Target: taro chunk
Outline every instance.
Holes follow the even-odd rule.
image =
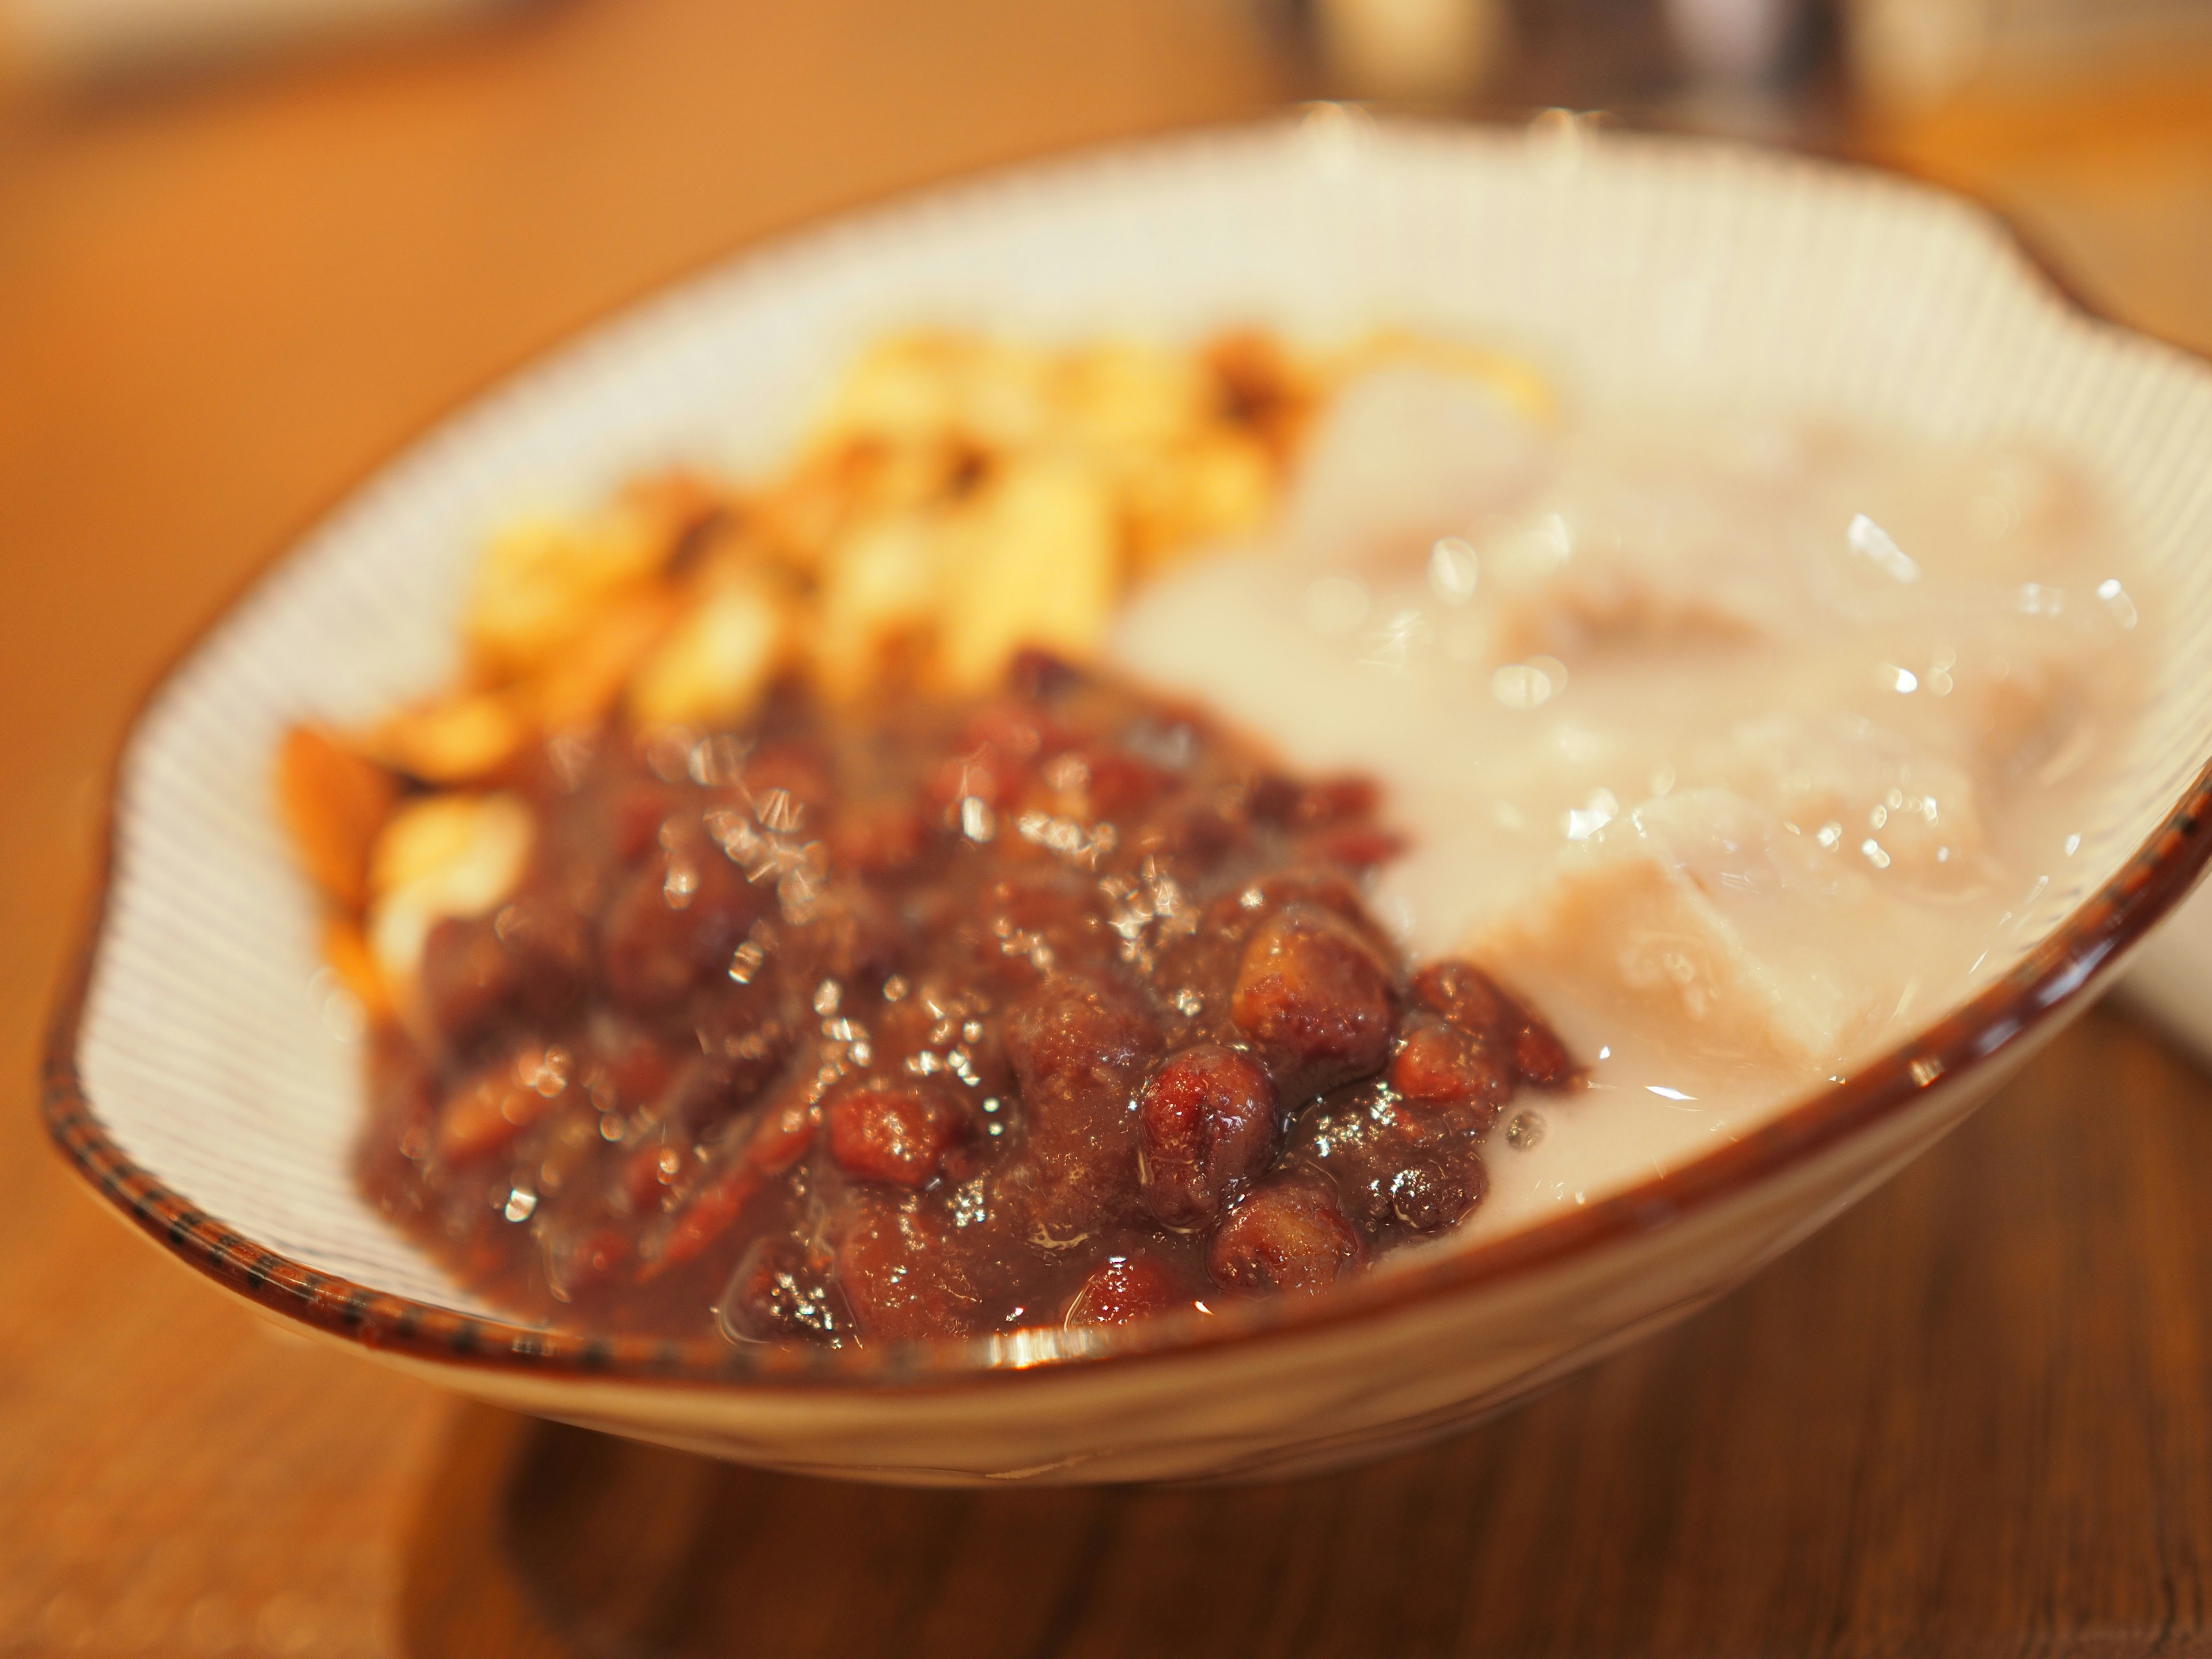
[[[1830,878],[1771,812],[1726,790],[1682,790],[1616,820],[1565,855],[1551,884],[1533,902],[1498,925],[1471,952],[1512,982],[1574,984],[1578,998],[1623,1024],[1662,1036],[1673,1049],[1710,1062],[1794,1068],[1845,1054],[1873,1029],[1881,1010],[1864,978],[1839,963],[1837,939],[1874,929],[1869,909],[1881,902],[1857,877]]]

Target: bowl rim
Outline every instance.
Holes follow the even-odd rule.
[[[83,1086],[77,1052],[118,868],[120,790],[131,746],[153,706],[242,602],[301,549],[307,533],[440,428],[584,337],[708,272],[758,258],[860,216],[1024,179],[1071,176],[1104,158],[1164,154],[1282,129],[1279,115],[1100,142],[977,169],[808,216],[620,299],[471,388],[371,461],[243,579],[174,651],[138,698],[105,768],[103,820],[90,895],[51,1010],[41,1070],[41,1114],[58,1151],[118,1217],[187,1266],[259,1308],[343,1341],[432,1364],[581,1382],[682,1387],[744,1395],[820,1395],[827,1389],[913,1394],[1012,1383],[1034,1374],[1069,1377],[1358,1327],[1590,1255],[1739,1196],[2008,1054],[2039,1027],[2078,1006],[2212,865],[2212,757],[2172,808],[2107,882],[1978,994],[1833,1085],[1805,1096],[1730,1144],[1568,1213],[1454,1250],[1422,1254],[1312,1297],[1225,1304],[1212,1318],[1185,1315],[1132,1328],[1042,1330],[836,1351],[558,1331],[474,1314],[365,1285],[287,1257],[208,1214],[133,1163],[106,1130]],[[2085,298],[2005,216],[1970,195],[1899,166],[1659,131],[1629,131],[1607,139],[1881,179],[1963,207],[1997,229],[2021,259],[2021,279],[2039,284],[2075,317],[2212,372],[2212,358],[2116,323]],[[1384,125],[1400,131],[1510,133],[1507,123],[1390,117]]]

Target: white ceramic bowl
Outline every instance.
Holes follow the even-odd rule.
[[[1698,1307],[1832,1217],[1946,1131],[2086,1000],[2204,864],[2212,685],[2212,371],[2070,309],[1982,211],[1893,179],[1756,152],[1549,126],[1521,131],[1370,125],[1341,114],[1112,149],[927,193],[745,255],[603,325],[440,428],[355,495],[223,620],[152,698],[118,766],[109,881],[49,1054],[48,1113],[57,1139],[105,1195],[185,1261],[276,1316],[466,1392],[529,1410],[763,1464],[900,1481],[1097,1480],[1287,1474],[1379,1454],[1469,1420]],[[1237,1309],[1192,1331],[1005,1336],[976,1346],[808,1356],[568,1336],[502,1323],[373,1213],[349,1179],[361,1056],[326,1024],[309,893],[293,873],[269,805],[270,754],[283,727],[307,714],[356,719],[433,681],[447,665],[461,581],[486,524],[525,503],[588,500],[639,467],[677,459],[761,462],[788,440],[841,357],[884,328],[923,319],[1032,333],[1188,332],[1253,320],[1322,338],[1383,321],[1513,345],[1595,390],[1820,412],[1936,438],[2032,434],[2103,477],[2168,596],[2154,706],[2072,878],[2045,891],[2027,956],[1972,1002],[1882,1060],[1699,1163],[1516,1236],[1427,1255],[1325,1297]]]

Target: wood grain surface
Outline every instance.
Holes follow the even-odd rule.
[[[2212,1212],[2201,1200],[2212,1151],[2212,1091],[2118,1015],[2096,1012],[1959,1133],[1862,1208],[1692,1322],[1578,1376],[1533,1405],[1428,1450],[1339,1477],[1244,1488],[963,1493],[888,1492],[740,1471],[568,1428],[463,1422],[484,1455],[447,1513],[417,1534],[410,1582],[418,1652],[464,1654],[487,1626],[453,1641],[454,1585],[495,1585],[507,1632],[574,1654],[958,1655],[975,1659],[1108,1656],[1971,1655],[2212,1650]]]
[[[0,112],[0,1653],[1390,1653],[2179,1652],[2212,1649],[2211,1087],[2120,1016],[2101,1014],[2057,1045],[1962,1133],[1868,1205],[1693,1323],[1436,1451],[1333,1480],[1219,1492],[893,1496],[745,1474],[467,1407],[367,1364],[266,1331],[106,1219],[41,1145],[30,1101],[37,1031],[86,878],[99,771],[149,677],[252,571],[425,421],[605,307],[765,231],[927,178],[1093,137],[1249,112],[1283,97],[1288,82],[1236,0],[567,0],[494,26],[344,59]],[[1997,195],[2107,302],[2182,338],[2212,342],[2212,260],[2186,257],[2212,221],[2203,97],[2110,98],[2059,139],[2031,112],[1875,135],[1869,141]]]

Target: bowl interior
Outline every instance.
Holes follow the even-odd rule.
[[[1759,153],[1660,140],[1384,125],[1337,116],[1139,146],[1004,174],[839,222],[718,268],[597,329],[434,431],[349,500],[217,626],[148,707],[119,773],[112,882],[76,1052],[84,1097],[121,1154],[204,1213],[306,1267],[421,1302],[487,1312],[362,1201],[348,1173],[360,1102],[359,1051],[318,962],[313,899],[289,861],[270,804],[270,759],[283,728],[302,717],[359,718],[434,681],[450,665],[453,617],[483,531],[521,507],[587,501],[640,466],[682,459],[739,467],[774,456],[844,354],[884,328],[925,320],[1048,336],[1118,331],[1177,336],[1248,321],[1326,340],[1384,322],[1506,344],[1595,392],[1821,413],[1935,438],[2030,436],[2076,459],[2112,491],[2159,585],[2154,700],[2087,842],[2044,887],[2017,934],[2023,950],[2049,933],[2150,836],[2212,750],[2212,372],[2069,308],[1987,216],[1954,199],[1884,178]]]

